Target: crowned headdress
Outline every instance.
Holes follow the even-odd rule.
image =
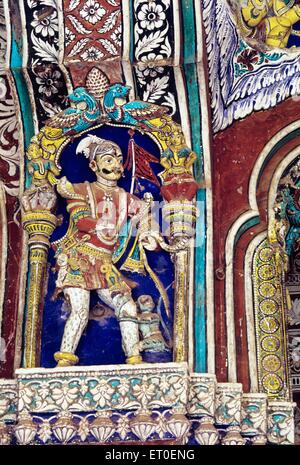
[[[118,158],[122,157],[121,152],[122,154],[120,147],[115,143],[109,140],[103,139],[97,136],[90,134],[80,141],[76,150],[76,154],[83,153],[85,157],[89,159],[90,163],[94,159],[96,155],[99,156],[103,156],[109,154]]]

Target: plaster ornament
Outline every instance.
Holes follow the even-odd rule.
[[[254,437],[251,439],[251,444],[254,445],[265,445],[267,443],[267,439],[266,435],[260,435],[256,436],[252,436]]]
[[[222,445],[233,446],[241,446],[246,444],[246,440],[240,435],[240,430],[239,426],[229,426],[227,430],[225,437],[221,440]]]
[[[241,412],[241,403],[242,385],[239,383],[217,383],[216,392],[216,405],[215,410],[216,424],[221,425],[231,425],[240,424]]]
[[[121,83],[117,83],[110,86],[104,96],[103,104],[105,111],[110,119],[116,122],[139,127],[144,130],[147,131],[154,128],[149,121],[150,120],[158,118],[168,113],[168,109],[164,107],[156,105],[152,103],[145,102],[138,100],[128,102],[129,92],[131,88],[129,86],[125,86]]]
[[[199,420],[199,425],[195,431],[195,437],[197,441],[200,445],[213,445],[218,444],[219,440],[219,434],[217,430],[214,425],[214,419],[210,417],[204,417]]]
[[[37,431],[37,427],[34,423],[31,416],[28,412],[24,411],[19,414],[17,426],[14,428],[14,432],[16,437],[19,444],[23,445],[27,445],[31,443],[35,437]]]
[[[252,1],[248,0],[247,3],[243,2],[239,7],[237,2],[235,2],[239,25],[243,33],[247,37],[256,38],[260,43],[264,43],[269,47],[286,48],[288,46],[290,35],[298,33],[292,28],[300,19],[300,7],[298,1],[270,0],[256,0]]]
[[[94,97],[87,92],[86,88],[82,87],[77,87],[73,93],[68,96],[72,106],[56,114],[46,122],[46,126],[61,129],[63,134],[76,133],[87,129],[94,125],[101,116],[101,112],[98,104]]]
[[[160,329],[160,324],[161,320],[158,314],[153,312],[155,308],[154,302],[151,296],[147,295],[143,295],[138,298],[137,302],[139,310],[138,317],[139,328],[141,336],[140,349],[141,351],[154,352],[158,352],[168,350],[168,348],[162,335]]]
[[[95,437],[98,442],[104,443],[114,434],[115,430],[115,426],[110,417],[111,412],[108,411],[104,412],[97,412],[96,417],[90,424],[90,430],[91,434]]]
[[[185,414],[180,412],[181,411],[175,411],[167,421],[166,423],[166,427],[169,433],[173,435],[176,438],[181,439],[182,443],[186,443],[187,439],[187,437],[190,427],[190,423],[188,419],[186,418]]]
[[[9,445],[11,442],[11,436],[9,432],[9,427],[3,423],[1,421],[0,426],[0,445]]]
[[[293,444],[295,439],[294,414],[294,408],[296,404],[292,402],[276,401],[268,401],[268,425],[267,438],[269,443],[276,444]]]
[[[58,418],[52,428],[53,433],[58,440],[62,443],[65,444],[69,442],[75,435],[77,431],[77,427],[75,425],[73,421],[72,414],[68,411],[63,411],[58,414]]]
[[[156,422],[155,420],[151,418],[151,412],[144,409],[138,411],[134,418],[130,420],[130,428],[134,433],[141,441],[145,441],[155,432]]]
[[[248,394],[244,394],[242,397],[241,412],[241,433],[254,436],[265,435],[267,430],[267,395],[263,393],[252,393]]]
[[[209,418],[213,418],[215,413],[215,402],[216,380],[216,376],[211,374],[202,374],[192,373],[190,381],[189,400],[188,411],[189,415],[196,418],[202,417]]]

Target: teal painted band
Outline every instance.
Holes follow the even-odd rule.
[[[195,343],[194,352],[194,372],[203,373],[207,371],[207,332],[206,295],[206,193],[205,189],[200,189],[197,194],[197,203],[199,210],[199,217],[196,226],[195,256],[194,291],[194,303],[195,307],[194,316],[194,345]]]
[[[260,219],[259,215],[256,216],[250,219],[243,224],[242,224],[237,233],[235,237],[234,244],[234,248],[238,242],[240,238],[246,231],[250,229],[254,226],[260,223]]]
[[[200,189],[197,194],[197,202],[200,214],[196,225],[195,256],[194,283],[194,306],[195,310],[194,315],[194,345],[194,359],[195,363],[194,370],[197,372],[207,372],[207,363],[206,312],[206,194],[205,189]],[[188,104],[191,126],[192,148],[198,156],[194,169],[195,178],[200,183],[203,179],[203,157],[201,135],[201,109],[199,96],[197,68],[194,63],[184,64],[185,77],[188,99]]]
[[[268,163],[277,152],[287,143],[300,135],[300,128],[298,128],[293,131],[287,134],[278,141],[275,145],[270,151],[265,159],[265,160],[259,173],[257,182],[259,182],[263,173],[264,168],[265,168]]]
[[[134,0],[130,0],[129,2],[130,12],[130,26],[131,24],[130,33],[130,47],[129,54],[130,62],[133,64],[135,60],[134,51],[134,44],[135,46],[134,37],[134,27],[135,23],[134,6]]]
[[[34,134],[34,127],[32,115],[32,112],[28,90],[23,74],[22,69],[22,61],[21,52],[19,46],[16,41],[13,32],[12,34],[11,55],[10,59],[11,65],[11,70],[14,77],[19,100],[23,129],[25,148],[26,150],[28,148],[31,139]],[[31,177],[26,168],[25,179],[25,187],[28,188],[31,182]]]
[[[180,2],[181,6],[182,15],[183,31],[183,57],[184,63],[195,63],[196,59],[196,26],[195,21],[194,0],[183,0]]]
[[[184,65],[184,70],[187,90],[188,96],[188,102],[190,118],[191,129],[192,135],[192,149],[197,153],[198,157],[196,162],[194,166],[194,171],[195,179],[199,182],[203,181],[203,174],[204,170],[203,165],[203,154],[201,136],[201,105],[199,97],[198,79],[197,70],[197,65],[193,63]]]

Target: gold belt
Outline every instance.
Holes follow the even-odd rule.
[[[107,250],[108,249],[101,248],[99,247],[95,248],[86,244],[82,244],[77,246],[77,250],[82,253],[87,255],[91,255],[95,257],[96,258],[103,258],[104,253],[106,255],[112,256],[112,252]]]

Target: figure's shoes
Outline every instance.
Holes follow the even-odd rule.
[[[57,367],[65,367],[72,366],[78,364],[79,360],[79,358],[74,354],[67,352],[56,352],[54,355],[54,359],[58,362],[57,365]]]
[[[129,356],[126,360],[126,364],[139,364],[143,363],[142,357],[139,355],[131,355],[133,356]]]

